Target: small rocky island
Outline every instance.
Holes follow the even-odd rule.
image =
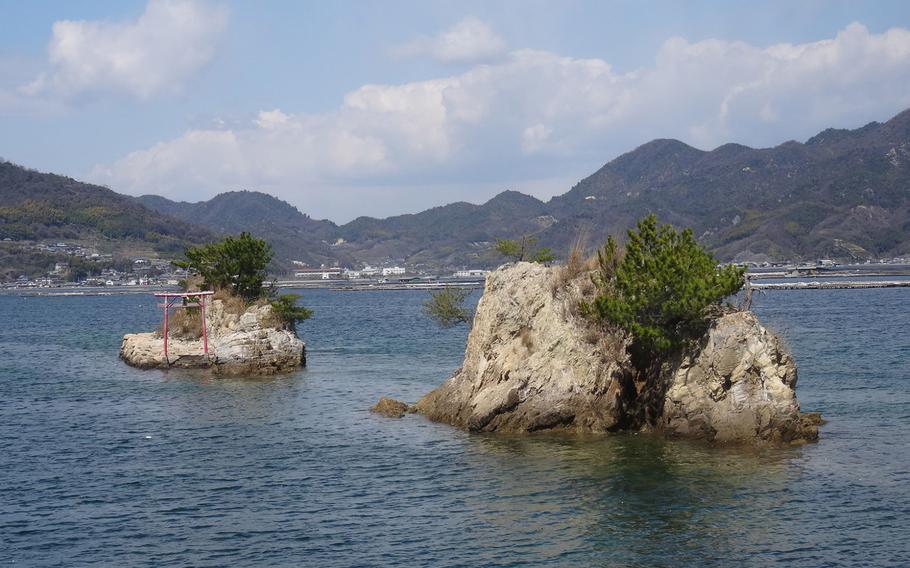
[[[125,335],[120,350],[120,356],[126,363],[139,368],[208,368],[219,374],[238,375],[268,375],[291,371],[306,365],[305,345],[292,329],[287,329],[273,313],[273,307],[269,304],[231,309],[232,302],[215,298],[207,312],[207,329],[209,353],[208,359],[203,354],[203,343],[198,334],[174,333],[169,334],[168,359],[165,359],[161,331]]]
[[[258,376],[292,371],[306,365],[305,344],[296,334],[296,324],[309,318],[312,311],[297,304],[298,295],[291,294],[278,296],[272,286],[265,286],[268,266],[272,259],[271,247],[263,240],[254,238],[247,232],[209,244],[185,250],[186,261],[174,262],[192,275],[185,284],[186,294],[169,294],[182,299],[182,303],[172,310],[165,308],[165,313],[173,313],[168,326],[152,332],[124,335],[119,355],[127,364],[144,369],[157,368],[205,368],[219,374]],[[214,298],[209,305],[199,305],[209,297]],[[168,345],[167,356],[164,347],[165,332]],[[198,292],[202,290],[217,290],[212,297],[212,292]],[[207,339],[208,355],[204,349]]]

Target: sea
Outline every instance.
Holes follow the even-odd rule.
[[[0,295],[0,566],[407,566],[411,567],[502,566],[908,566],[910,560],[910,288],[772,291],[754,294],[754,308],[764,323],[786,340],[799,366],[798,396],[804,411],[820,411],[827,421],[816,444],[778,449],[723,447],[635,434],[577,437],[561,435],[508,436],[471,434],[412,415],[396,421],[368,411],[382,395],[412,402],[445,380],[462,362],[467,328],[438,329],[420,312],[427,292],[303,290],[302,303],[315,312],[298,330],[307,343],[308,366],[297,373],[262,379],[223,379],[196,372],[131,369],[117,359],[122,334],[156,327],[161,316],[151,295],[43,297]]]

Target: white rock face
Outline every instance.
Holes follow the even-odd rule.
[[[751,312],[738,312],[721,317],[700,341],[699,349],[664,364],[664,373],[655,380],[640,379],[630,363],[626,350],[628,338],[622,334],[607,336],[595,331],[576,314],[578,280],[562,288],[554,287],[555,270],[527,262],[506,266],[489,274],[469,337],[463,366],[450,379],[415,403],[415,410],[432,419],[473,431],[526,432],[555,429],[577,432],[601,432],[628,429],[652,430],[720,442],[773,443],[811,440],[817,437],[816,425],[801,417],[795,394],[796,368],[791,356],[779,339],[762,327]]]
[[[305,365],[305,344],[292,331],[275,328],[267,324],[271,313],[271,306],[252,307],[242,314],[232,314],[225,311],[222,300],[214,300],[206,315],[209,347],[209,359],[204,358],[202,340],[186,340],[170,337],[168,343],[168,361],[164,358],[162,337],[157,333],[128,334],[124,336],[119,356],[128,364],[142,368],[210,368],[219,373],[232,374],[266,375],[289,371]]]
[[[681,364],[671,371],[660,424],[667,432],[678,435],[692,436],[720,442],[755,439],[776,442],[788,442],[817,436],[815,429],[801,418],[800,407],[796,397],[797,369],[792,357],[780,340],[761,325],[752,312],[739,312],[724,316],[717,320],[703,339],[700,349],[683,357]]]
[[[622,379],[627,363],[603,351],[601,341],[591,342],[585,322],[572,314],[574,301],[564,289],[553,295],[553,271],[539,264],[519,263],[488,274],[484,293],[479,303],[468,341],[464,363],[452,378],[417,402],[416,410],[434,420],[446,422],[473,431],[525,432],[559,427],[580,431],[602,432],[616,427],[622,415]]]

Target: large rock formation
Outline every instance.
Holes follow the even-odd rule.
[[[558,270],[527,262],[501,268],[489,275],[468,340],[464,363],[452,378],[416,402],[415,409],[427,417],[473,431],[524,432],[553,429],[581,432],[600,432],[622,430],[659,430],[671,435],[696,437],[719,442],[773,443],[802,441],[817,438],[817,429],[801,417],[795,394],[796,366],[782,342],[761,326],[751,312],[735,312],[719,318],[691,351],[663,365],[663,372],[655,379],[641,380],[626,355],[627,336],[595,329],[577,313],[578,300],[585,294],[586,274],[563,284]]]
[[[551,293],[552,270],[538,264],[520,263],[488,274],[484,293],[479,302],[469,337],[463,366],[451,379],[418,401],[416,409],[430,418],[474,431],[524,432],[559,427],[585,431],[606,431],[617,427],[623,419],[622,385],[629,366],[622,356],[625,347],[602,341],[598,335],[590,333],[586,322],[572,314],[573,308],[568,294]]]
[[[141,368],[209,368],[218,373],[237,375],[269,375],[293,370],[305,365],[305,345],[293,331],[276,327],[270,305],[254,306],[239,313],[229,311],[222,300],[216,299],[207,310],[207,323],[209,358],[203,356],[203,343],[201,339],[182,339],[169,334],[167,360],[163,352],[163,339],[159,332],[128,334],[124,336],[119,356],[128,364]]]

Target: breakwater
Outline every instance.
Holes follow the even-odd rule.
[[[818,289],[859,289],[882,288],[910,287],[910,280],[900,281],[800,281],[777,283],[751,283],[752,288],[758,290],[795,290]]]

